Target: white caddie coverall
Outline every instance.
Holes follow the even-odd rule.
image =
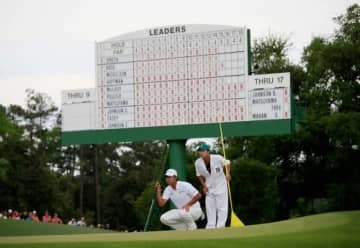
[[[210,173],[208,170],[203,159],[199,157],[195,162],[196,176],[201,176],[205,178],[205,183],[208,188],[208,193],[206,196],[205,202],[206,206],[207,222],[206,228],[220,228],[225,227],[226,222],[228,214],[228,201],[227,180],[224,173],[224,168],[225,164],[231,163],[220,155],[210,154]]]

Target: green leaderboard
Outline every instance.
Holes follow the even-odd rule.
[[[291,100],[290,73],[284,73],[261,75],[249,75],[250,67],[250,30],[244,27],[213,25],[179,25],[141,30],[96,43],[95,55],[96,63],[96,84],[94,88],[86,89],[66,90],[62,92],[62,141],[64,145],[159,139],[174,140],[201,137],[216,137],[220,134],[216,124],[220,121],[223,123],[225,136],[244,136],[282,134],[290,133],[293,127],[291,120],[293,115]]]

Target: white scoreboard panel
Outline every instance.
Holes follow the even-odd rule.
[[[281,119],[290,119],[291,115],[290,102],[290,73],[279,73],[275,74],[253,75],[248,77],[248,108],[249,112],[248,116],[249,120],[258,120]]]
[[[96,110],[97,106],[96,101],[96,92],[94,88],[89,89],[85,89],[73,90],[62,91],[62,131],[86,130],[95,129],[97,128],[97,123],[96,121],[97,117]]]
[[[184,26],[165,27],[139,31],[114,38],[96,44],[96,82],[98,119],[97,126],[100,129],[148,127],[216,123],[220,113],[224,122],[239,122],[248,120],[247,93],[248,56],[247,29],[227,26],[201,25],[188,25]]]

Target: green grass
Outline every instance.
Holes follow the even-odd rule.
[[[102,248],[119,247],[128,247],[132,248],[149,247],[169,247],[173,248],[184,247],[205,247],[209,248],[216,247],[228,247],[255,248],[264,247],[268,248],[277,247],[307,247],[323,248],[327,247],[360,248],[360,211],[351,211],[349,212],[340,212],[323,214],[310,216],[284,221],[258,225],[252,225],[241,228],[230,228],[214,230],[180,231],[149,232],[145,233],[114,233],[116,232],[66,235],[51,235],[50,226],[46,232],[38,232],[39,236],[14,236],[0,237],[0,248],[4,247],[15,248],[43,248],[48,247],[87,248],[98,247]],[[0,233],[4,233],[2,229],[6,227],[0,222]],[[94,229],[83,229],[83,231],[89,231]],[[15,235],[19,235],[17,231]]]
[[[111,231],[101,229],[93,228],[87,228],[75,226],[62,225],[58,224],[44,223],[37,223],[28,221],[6,220],[0,220],[0,237],[11,236],[22,236],[45,235],[54,235],[77,234],[102,233],[108,233]]]

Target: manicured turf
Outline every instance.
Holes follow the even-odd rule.
[[[6,236],[21,236],[44,235],[53,235],[74,234],[78,234],[101,233],[114,233],[109,231],[101,229],[93,228],[87,228],[75,226],[62,225],[58,224],[42,223],[38,223],[26,221],[8,220],[0,220],[0,238]]]
[[[53,247],[80,248],[101,247],[99,248],[122,247],[130,247],[134,248],[147,247],[177,247],[205,247],[209,248],[216,247],[231,247],[252,248],[265,247],[269,248],[276,247],[304,247],[326,248],[324,247],[360,248],[360,211],[353,211],[349,212],[342,212],[322,214],[267,224],[247,226],[243,228],[230,228],[214,230],[180,231],[151,232],[143,233],[111,233],[62,235],[44,235],[49,233],[38,233],[43,236],[26,236],[22,237],[16,236],[0,237],[0,247],[37,248]],[[0,223],[0,234],[4,226]]]

